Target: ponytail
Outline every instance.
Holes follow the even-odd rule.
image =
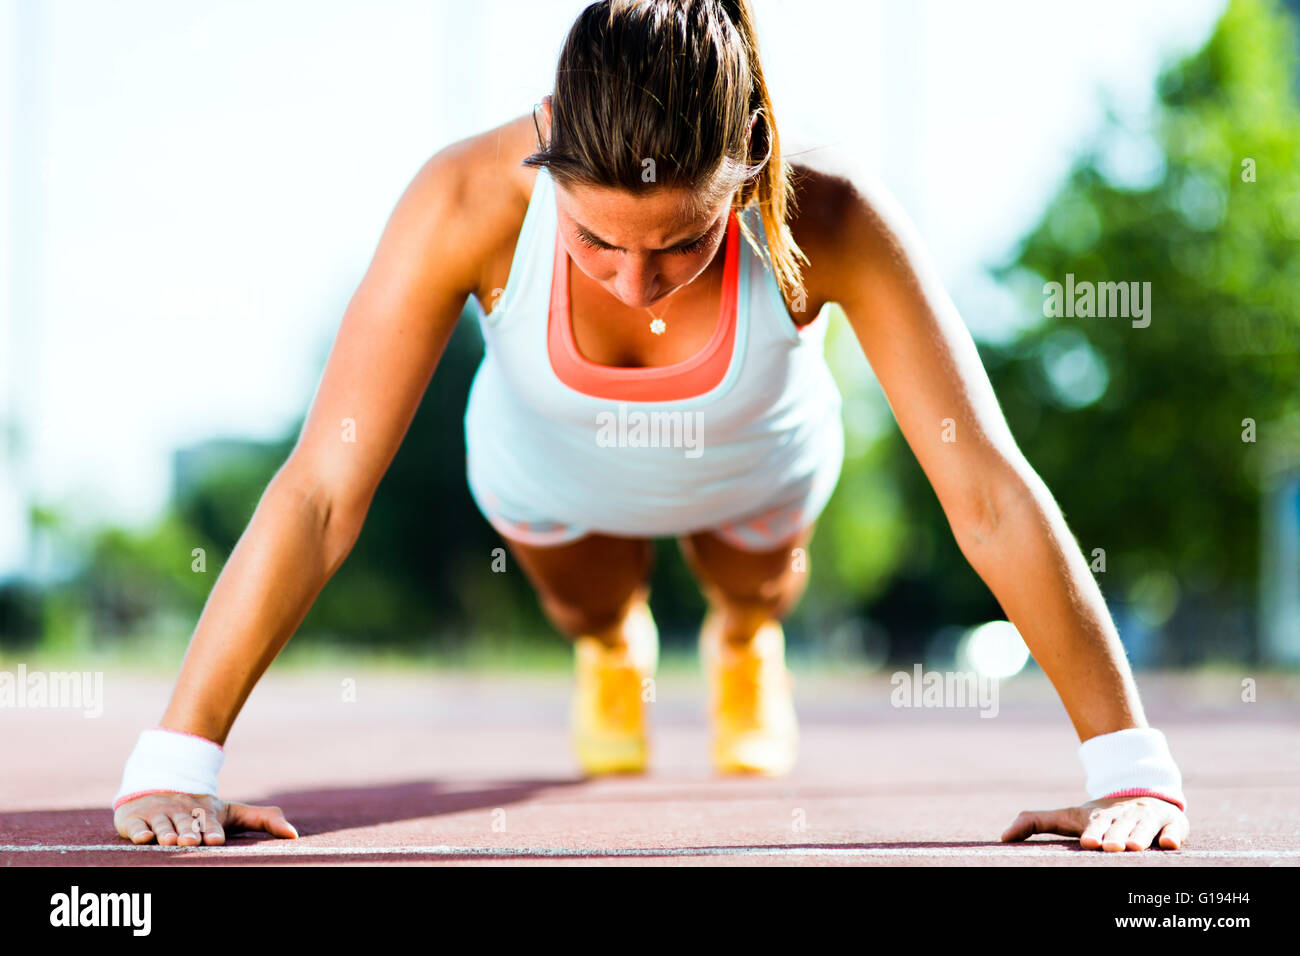
[[[758,114],[751,141],[750,164],[766,156],[766,161],[757,177],[741,188],[736,205],[742,209],[754,200],[758,204],[768,242],[770,264],[787,303],[795,302],[802,282],[801,262],[806,265],[809,261],[794,239],[786,218],[797,209],[791,178],[792,173],[782,154],[770,96],[761,65],[755,23],[749,0],[716,0],[740,36],[748,61],[752,85],[750,100],[750,115]],[[745,233],[751,243],[757,245],[746,227]]]

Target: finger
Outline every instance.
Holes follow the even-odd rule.
[[[1185,816],[1180,816],[1173,821],[1164,826],[1160,833],[1159,840],[1159,846],[1163,849],[1175,850],[1181,847],[1189,832],[1189,824]]]
[[[198,820],[186,811],[175,811],[170,813],[170,818],[175,828],[177,835],[177,846],[194,846],[200,844],[203,836],[198,828]]]
[[[216,813],[208,811],[204,808],[194,808],[191,812],[203,842],[207,845],[220,845],[225,843],[225,834]]]
[[[161,813],[149,819],[149,823],[156,836],[157,842],[161,845],[175,845],[177,841],[177,835],[173,825],[166,814]]]
[[[1133,851],[1145,851],[1150,848],[1165,819],[1164,815],[1152,815],[1148,813],[1139,819],[1127,839],[1127,849]]]
[[[1123,852],[1126,848],[1128,839],[1139,819],[1131,814],[1121,814],[1106,829],[1101,840],[1101,849],[1106,852]]]
[[[1059,809],[1050,811],[1022,811],[1015,819],[1007,830],[1001,836],[1001,841],[1018,841],[1039,833],[1051,833],[1072,836],[1079,832],[1077,814],[1070,809]]]
[[[145,820],[138,816],[133,816],[126,819],[118,833],[136,844],[146,843],[153,839],[154,834]]]
[[[1102,847],[1103,839],[1107,831],[1115,820],[1115,814],[1107,810],[1101,809],[1093,809],[1088,812],[1087,823],[1080,835],[1080,845],[1086,849],[1098,849]]]
[[[264,830],[278,837],[297,839],[298,834],[295,828],[288,822],[280,808],[276,806],[251,806],[233,803],[228,805],[227,823],[242,829]]]

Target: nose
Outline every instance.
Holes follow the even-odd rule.
[[[614,280],[614,292],[617,298],[629,307],[642,308],[648,305],[658,295],[662,288],[656,268],[651,260],[628,257]]]

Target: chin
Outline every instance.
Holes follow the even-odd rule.
[[[653,305],[663,300],[669,293],[662,293],[640,305],[631,303],[624,299],[613,291],[607,288],[607,293],[613,298],[629,308],[644,308],[648,305]]]

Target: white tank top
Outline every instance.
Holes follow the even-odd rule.
[[[658,537],[689,534],[765,512],[780,503],[797,502],[812,520],[830,498],[843,460],[841,397],[824,358],[826,315],[799,329],[788,314],[773,272],[741,235],[732,213],[725,242],[722,306],[712,339],[698,354],[683,362],[656,368],[613,368],[590,363],[574,345],[568,309],[568,257],[559,238],[553,178],[543,167],[537,174],[504,292],[490,315],[473,296],[487,350],[471,387],[465,417],[468,484],[477,504],[527,521],[556,522],[612,535]],[[767,248],[761,218],[753,206],[744,211],[753,236]]]

